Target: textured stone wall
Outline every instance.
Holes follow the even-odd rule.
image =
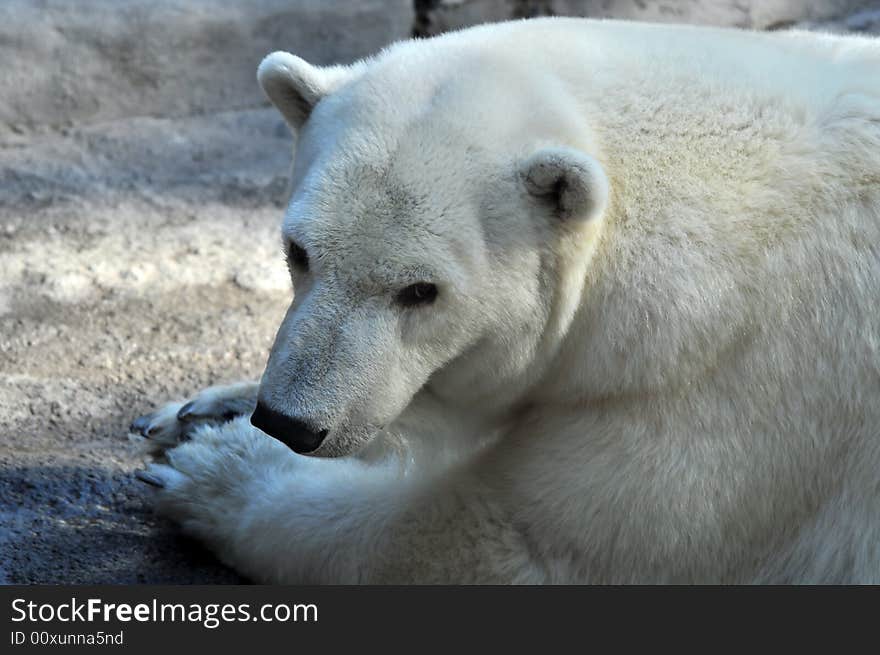
[[[392,41],[415,35],[430,35],[479,23],[543,15],[591,16],[667,22],[671,21],[768,29],[843,15],[862,3],[846,0],[425,0],[126,0],[3,0],[0,7],[0,135],[39,128],[91,123],[133,115],[172,116],[251,107],[264,102],[253,78],[260,57],[275,49],[287,49],[318,63],[347,62],[372,53]]]
[[[3,0],[0,6],[0,127],[22,132],[41,125],[58,126],[89,123],[132,115],[181,115],[254,106],[265,102],[255,82],[255,69],[263,56],[274,49],[288,49],[318,63],[347,62],[371,53],[384,44],[410,35],[415,16],[411,0],[127,0]]]
[[[636,20],[655,22],[675,22],[760,29],[777,29],[803,22],[825,20],[851,12],[853,8],[866,3],[849,0],[576,0],[417,0],[417,32],[429,35],[478,23],[547,15],[582,16]]]

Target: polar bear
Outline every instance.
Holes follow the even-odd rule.
[[[259,383],[217,388],[138,420],[134,426],[167,452],[139,476],[156,486],[159,507],[236,569],[261,583],[879,583],[880,567],[880,41],[805,33],[765,34],[731,30],[576,19],[541,19],[477,27],[431,39],[399,43],[353,66],[317,67],[283,51],[266,57],[258,71],[260,84],[297,136],[292,193],[282,232],[295,293]]]

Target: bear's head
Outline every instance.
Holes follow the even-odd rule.
[[[417,43],[394,47],[375,60],[348,67],[316,67],[288,53],[274,53],[264,60],[257,74],[263,89],[297,136],[292,192],[281,233],[294,288],[294,299],[280,327],[262,381],[253,424],[298,451],[334,457],[356,451],[403,412],[418,393],[432,394],[451,411],[491,412],[510,408],[545,376],[575,314],[608,196],[608,183],[583,117],[557,81],[513,69],[490,57],[445,55],[432,62]]]

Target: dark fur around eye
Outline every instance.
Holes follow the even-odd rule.
[[[406,287],[399,292],[396,299],[399,304],[406,307],[410,307],[429,304],[433,303],[438,294],[438,290],[435,284],[420,282]]]
[[[287,251],[288,249],[287,256],[289,265],[303,271],[307,271],[309,267],[309,260],[307,252],[299,245],[293,242],[288,242]]]

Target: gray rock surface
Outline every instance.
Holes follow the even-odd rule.
[[[0,126],[20,132],[42,124],[55,126],[107,120],[132,115],[176,115],[259,106],[264,101],[254,83],[255,68],[263,56],[276,49],[291,50],[318,63],[349,62],[369,54],[388,42],[410,36],[414,16],[411,0],[261,0],[254,2],[223,0],[3,0],[0,9]]]
[[[416,3],[419,9],[417,30],[426,36],[479,23],[529,17],[555,15],[564,16],[588,16],[596,18],[613,18],[654,22],[673,22],[758,29],[779,29],[807,21],[820,22],[847,15],[867,4],[858,0],[561,0],[423,0]]]
[[[126,436],[129,420],[167,400],[180,398],[210,384],[257,377],[290,295],[277,229],[285,199],[291,140],[280,118],[264,105],[253,77],[257,62],[269,51],[284,47],[321,63],[352,60],[414,31],[431,32],[488,20],[551,12],[777,27],[796,20],[820,29],[877,32],[879,14],[864,8],[840,15],[844,2],[816,3],[685,1],[679,3],[474,0],[451,1],[231,0],[5,0],[0,5],[0,528],[0,583],[232,582],[240,579],[152,513],[149,489],[131,477],[144,460],[139,445]],[[811,4],[806,14],[769,9]]]
[[[180,397],[213,383],[259,376],[272,335],[290,296],[276,228],[283,207],[291,141],[282,123],[269,108],[176,119],[137,118],[81,128],[0,150],[0,354],[0,572],[8,582],[172,582],[227,581],[238,579],[154,517],[149,505],[150,489],[134,481],[130,473],[144,462],[139,446],[126,438],[129,420],[163,401]]]

